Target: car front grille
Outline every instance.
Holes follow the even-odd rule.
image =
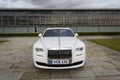
[[[68,59],[69,57],[69,60],[72,56],[72,51],[70,50],[48,50],[48,58],[51,59]]]

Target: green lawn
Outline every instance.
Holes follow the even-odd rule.
[[[7,42],[9,41],[7,40],[0,40],[0,43]]]
[[[120,51],[120,39],[90,39],[89,41],[102,45],[115,50]]]

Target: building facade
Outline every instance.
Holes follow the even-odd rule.
[[[50,27],[68,27],[72,28],[75,32],[120,32],[120,9],[0,9],[0,33],[27,33],[42,32],[45,28]]]

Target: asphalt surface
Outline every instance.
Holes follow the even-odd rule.
[[[120,38],[120,36],[80,36],[82,37],[78,37],[85,42],[87,50],[87,58],[85,66],[81,68],[72,69],[62,70],[53,70],[39,69],[34,67],[32,59],[32,46],[38,39],[38,37],[11,37],[3,38],[5,37],[0,38],[1,39],[6,39],[10,41],[0,44],[0,80],[120,80],[120,52],[116,51],[94,43],[87,41],[87,39],[93,39],[116,38]]]

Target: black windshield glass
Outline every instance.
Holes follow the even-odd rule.
[[[52,30],[48,30],[44,33],[43,37],[74,37],[74,35],[71,30],[65,29],[50,29]]]

